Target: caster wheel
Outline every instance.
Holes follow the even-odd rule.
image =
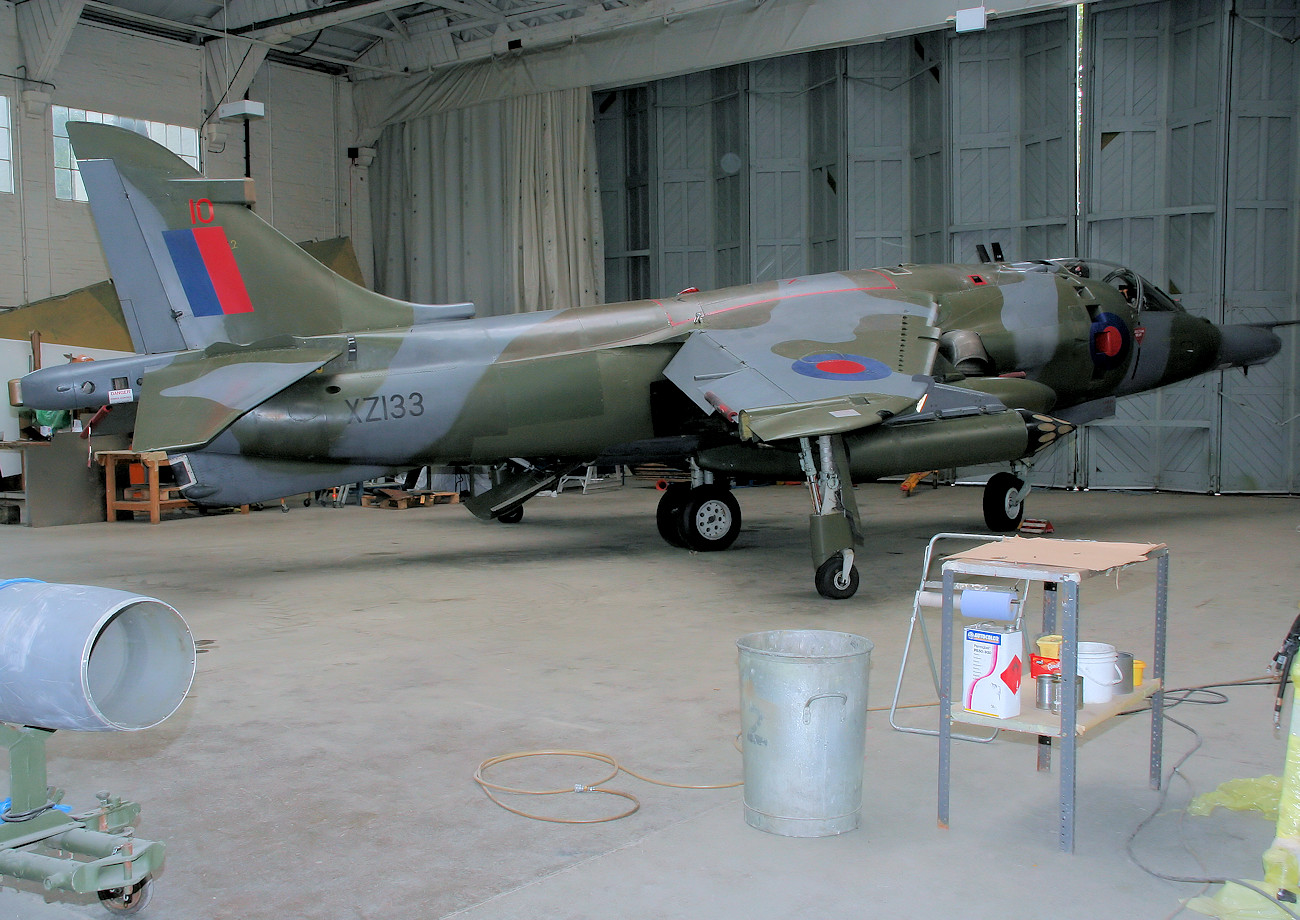
[[[97,892],[101,905],[111,913],[119,915],[132,915],[144,909],[151,900],[153,892],[153,882],[151,877],[147,876],[129,888],[108,889]]]
[[[524,514],[523,506],[519,505],[499,515],[497,519],[500,523],[507,524],[516,524],[522,521]]]

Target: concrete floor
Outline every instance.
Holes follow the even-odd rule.
[[[1162,799],[1147,786],[1148,716],[1120,717],[1080,747],[1076,855],[1056,851],[1056,774],[1036,774],[1032,741],[1005,734],[992,744],[956,747],[951,830],[936,827],[937,741],[891,730],[887,718],[923,547],[934,532],[981,530],[978,489],[923,489],[908,500],[886,483],[857,489],[872,534],[859,595],[847,602],[824,601],[813,592],[806,540],[806,492],[798,486],[739,490],[746,528],[732,551],[694,555],[667,547],[655,532],[653,490],[631,482],[624,490],[534,499],[521,526],[484,525],[454,505],[399,511],[322,508],[43,529],[0,527],[0,575],[109,586],[156,596],[181,610],[203,647],[193,691],[178,713],[158,728],[135,734],[57,733],[50,741],[50,777],[80,810],[105,788],[143,803],[139,835],[168,843],[168,857],[146,916],[160,920],[406,918],[817,918],[1172,917],[1201,886],[1157,880],[1125,855],[1125,840]],[[862,827],[840,837],[800,839],[768,835],[744,824],[741,789],[685,790],[649,785],[624,774],[606,785],[639,796],[641,811],[618,821],[589,825],[546,823],[515,816],[491,803],[470,778],[482,760],[515,751],[570,749],[604,752],[635,771],[686,784],[739,781],[737,638],[756,630],[815,627],[859,633],[874,641]],[[1167,543],[1171,548],[1170,687],[1259,677],[1296,615],[1300,503],[1290,498],[1042,492],[1031,498],[1030,515],[1053,521],[1057,537]],[[1165,810],[1135,841],[1140,861],[1166,875],[1258,877],[1273,826],[1254,814],[1181,815],[1190,796],[1231,778],[1280,772],[1285,745],[1271,731],[1271,688],[1236,687],[1221,705],[1182,705],[1170,713],[1199,732],[1203,743],[1173,782]],[[1083,596],[1084,634],[1139,651],[1148,650],[1155,566],[1088,583]],[[0,917],[108,917],[93,900],[24,887],[0,891]],[[500,781],[553,788],[597,780],[606,770],[596,763],[551,758],[498,766]],[[623,798],[567,795],[515,803],[524,809],[570,817],[617,812]],[[1168,725],[1166,768],[1194,745],[1188,731]],[[906,699],[933,697],[920,667],[908,679]],[[932,725],[936,709],[915,709],[908,716]]]

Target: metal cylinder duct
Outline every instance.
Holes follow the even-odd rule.
[[[44,583],[28,579],[0,580],[0,721],[43,728],[89,731],[134,731],[152,727],[169,717],[183,702],[195,674],[196,647],[185,621],[175,609],[159,600],[116,590],[90,586]]]

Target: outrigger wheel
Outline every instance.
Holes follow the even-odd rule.
[[[1024,517],[1025,483],[1013,474],[1001,471],[987,481],[983,498],[983,507],[986,524],[993,532],[1009,532],[1017,530]]]
[[[129,888],[106,889],[97,892],[101,905],[110,912],[119,915],[132,915],[144,909],[151,900],[153,892],[153,881],[150,876],[146,876]]]

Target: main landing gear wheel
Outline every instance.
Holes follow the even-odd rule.
[[[1012,474],[1001,471],[989,479],[986,485],[983,498],[983,507],[986,524],[993,532],[1009,532],[1017,530],[1025,515],[1024,500],[1020,493],[1024,486],[1024,482]]]
[[[680,548],[685,548],[686,544],[679,522],[682,509],[689,497],[690,487],[684,483],[670,483],[666,488],[658,503],[656,515],[657,527],[662,538],[671,545]]]
[[[153,892],[153,881],[150,876],[146,876],[129,888],[106,889],[97,892],[101,905],[111,913],[119,915],[132,915],[144,909],[151,900]]]
[[[741,513],[737,501],[728,489],[718,485],[704,485],[691,489],[678,513],[679,534],[687,548],[697,551],[719,551],[728,548],[738,536],[741,528]]]
[[[524,514],[524,509],[522,504],[521,504],[497,516],[497,521],[504,524],[516,524],[522,521]]]
[[[836,553],[820,565],[815,576],[815,582],[818,592],[824,597],[838,600],[850,598],[857,592],[859,585],[859,573],[855,566],[850,566],[846,579],[843,572],[844,559],[842,554]]]

